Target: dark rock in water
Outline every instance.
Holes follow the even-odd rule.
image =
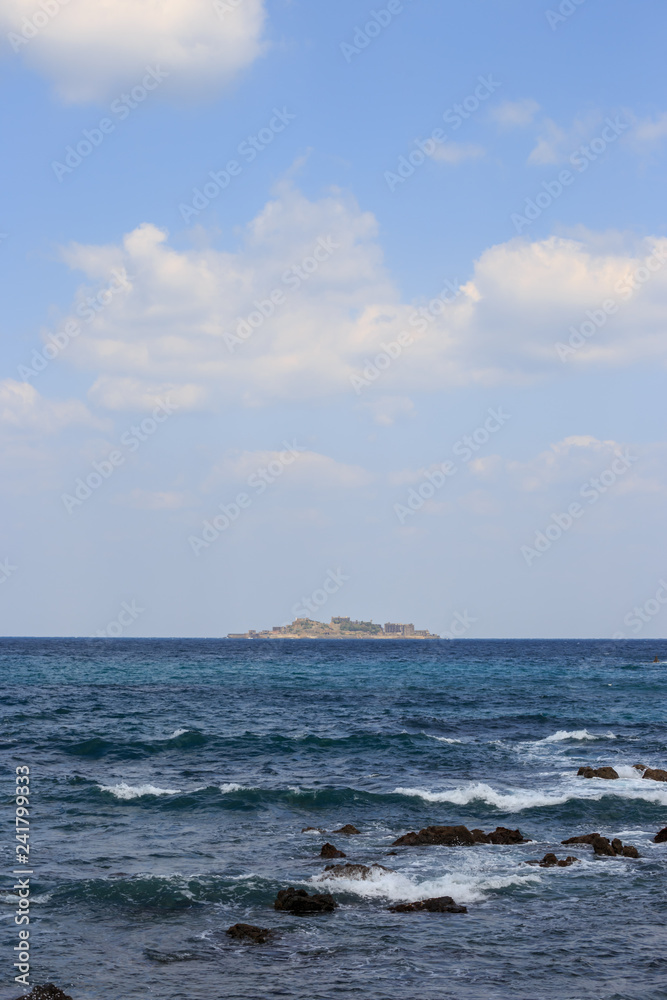
[[[574,844],[588,844],[592,846],[596,855],[601,856],[616,857],[621,856],[635,858],[639,858],[640,856],[636,848],[629,845],[623,845],[619,838],[615,838],[611,841],[607,838],[602,836],[598,833],[591,833],[591,834],[576,836],[561,842],[565,845]]]
[[[361,833],[356,827],[351,824],[347,824],[337,830],[331,831],[334,833],[338,833],[346,835],[356,835]]]
[[[364,880],[370,878],[374,874],[384,872],[389,874],[393,870],[379,864],[374,864],[370,866],[359,864],[346,863],[339,865],[329,865],[325,867],[325,874],[321,878],[337,878],[360,879]]]
[[[54,985],[49,983],[47,984],[34,986],[31,992],[22,996],[19,1000],[72,1000],[72,998]]]
[[[398,852],[392,851],[388,851],[387,854],[389,856],[397,856],[398,854]]]
[[[567,839],[561,842],[563,845],[576,844],[593,844],[594,841],[600,838],[600,833],[592,833],[590,834],[575,836]]]
[[[537,865],[541,867],[567,867],[580,859],[569,855],[566,859],[559,860],[555,854],[551,853],[547,853],[541,861],[532,860],[525,863],[532,865]]]
[[[345,853],[339,850],[333,845],[329,843],[325,843],[321,848],[320,857],[327,859],[338,858],[342,858],[347,857]]]
[[[654,843],[660,843],[667,842],[667,826],[657,833],[654,839]]]
[[[332,912],[338,905],[330,894],[326,893],[308,895],[307,890],[290,888],[279,891],[274,904],[275,910],[286,911],[296,915],[305,915],[328,912]]]
[[[478,843],[505,844],[513,844],[526,842],[519,830],[512,830],[502,827],[497,827],[495,831],[487,835],[480,830],[471,831],[463,825],[456,826],[431,826],[423,829],[418,832],[410,832],[397,839],[392,846],[409,846],[432,845],[457,846],[471,846]]]
[[[495,831],[491,832],[488,836],[491,843],[505,845],[521,843],[527,842],[518,829],[513,830],[503,827],[497,827]]]
[[[269,929],[243,923],[237,923],[229,928],[226,933],[233,938],[239,940],[248,941],[253,943],[264,944],[273,937],[275,932]]]
[[[425,900],[416,902],[396,905],[389,908],[391,912],[436,912],[467,913],[467,908],[456,904],[452,897],[447,896],[430,898]]]
[[[323,833],[327,832],[324,829],[312,827],[313,826],[309,826],[305,828],[302,828],[301,833],[307,832],[312,832]]]
[[[620,777],[613,767],[608,766],[605,766],[595,769],[591,767],[580,767],[577,774],[586,778],[618,779]]]
[[[664,782],[667,782],[667,770],[646,768],[642,776],[644,780],[647,779]]]

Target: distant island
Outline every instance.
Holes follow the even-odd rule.
[[[426,630],[415,630],[414,624],[385,623],[385,625],[375,624],[371,621],[354,621],[347,617],[335,617],[327,624],[306,618],[297,618],[290,625],[276,626],[264,631],[249,630],[245,633],[229,633],[227,639],[280,639],[285,638],[328,639],[439,639],[439,635],[433,634]]]

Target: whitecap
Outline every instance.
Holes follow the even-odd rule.
[[[185,728],[179,728],[174,731],[168,739],[174,739],[179,737],[191,731]]]
[[[586,729],[573,731],[560,730],[550,736],[538,741],[540,743],[552,743],[570,740],[575,741],[583,741],[607,739],[616,739],[617,737],[611,732],[604,734],[591,734]]]
[[[464,742],[463,740],[432,735],[430,734],[423,734],[430,738],[442,742],[450,744],[460,744]]]
[[[145,784],[136,786],[132,786],[123,781],[115,785],[109,786],[97,785],[101,791],[108,792],[118,799],[125,800],[130,800],[135,798],[149,795],[154,796],[158,796],[179,794],[180,790],[161,788],[151,784]]]
[[[248,790],[246,786],[233,782],[228,782],[230,783],[225,783],[219,786],[218,787],[221,793],[224,794],[232,793],[238,791],[244,790]]]
[[[450,803],[454,805],[466,805],[475,801],[481,801],[502,811],[513,813],[528,809],[560,805],[571,800],[598,800],[607,795],[633,800],[639,800],[667,805],[667,788],[644,788],[650,783],[633,778],[610,781],[602,779],[576,779],[561,787],[548,791],[521,789],[499,791],[487,784],[470,782],[456,788],[434,792],[422,789],[401,787],[394,789],[394,793],[420,798],[431,803]]]

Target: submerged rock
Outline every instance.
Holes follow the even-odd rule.
[[[653,839],[655,843],[660,843],[667,842],[667,826],[657,833]]]
[[[376,863],[370,866],[359,864],[348,863],[339,865],[329,865],[325,867],[325,872],[322,876],[323,879],[334,878],[344,878],[360,880],[365,880],[372,877],[374,874],[385,873],[391,873],[393,870]]]
[[[667,782],[667,770],[646,768],[642,776],[644,780],[647,779],[664,782]]]
[[[19,1000],[72,1000],[72,998],[54,985],[49,983],[47,984],[34,986],[31,992],[22,996]]]
[[[396,905],[388,908],[392,912],[436,912],[467,913],[467,908],[456,904],[452,897],[447,896],[429,898],[421,901]]]
[[[307,890],[290,888],[279,891],[274,904],[275,910],[286,911],[296,915],[305,915],[328,912],[332,912],[338,905],[329,893],[317,893],[309,895]]]
[[[596,769],[589,767],[580,767],[577,773],[580,776],[587,778],[618,779],[620,777],[613,767],[608,766],[604,766]]]
[[[356,827],[351,824],[347,824],[337,830],[331,831],[334,833],[339,833],[345,835],[357,835],[361,833]]]
[[[346,857],[345,853],[339,850],[333,845],[329,843],[325,843],[321,848],[320,857],[325,859],[340,858]]]
[[[551,853],[547,853],[541,861],[537,860],[531,860],[525,863],[532,865],[536,865],[542,867],[566,867],[580,860],[574,856],[569,856],[565,859],[559,860],[555,854]]]
[[[398,838],[391,846],[409,846],[432,845],[457,846],[470,846],[481,843],[492,844],[513,844],[527,842],[519,830],[512,830],[502,827],[497,827],[495,831],[487,834],[480,830],[475,829],[471,831],[463,825],[456,826],[431,826],[416,832],[412,831]]]
[[[253,943],[263,944],[270,940],[276,934],[273,930],[243,923],[238,923],[227,929],[226,933],[234,939],[246,941]]]

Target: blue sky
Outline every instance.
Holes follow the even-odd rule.
[[[525,4],[518,0],[311,4],[298,0],[181,0],[101,3],[0,0],[4,194],[0,217],[3,294],[0,385],[0,630],[15,635],[217,635],[287,622],[333,571],[341,583],[314,614],[406,621],[444,633],[460,615],[469,637],[664,635],[665,347],[667,252],[664,187],[667,116],[661,48],[667,14],[656,0],[633,6],[616,0]]]

